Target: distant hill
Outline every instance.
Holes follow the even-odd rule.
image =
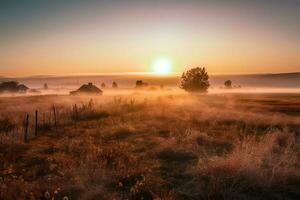
[[[78,86],[88,82],[92,82],[96,85],[100,85],[103,81],[104,82],[109,85],[114,81],[118,83],[120,87],[133,87],[136,80],[142,80],[152,85],[158,85],[163,84],[167,86],[177,86],[180,81],[180,75],[162,76],[157,76],[149,74],[123,74],[125,75],[120,74],[116,75],[93,75],[71,76],[37,76],[18,78],[14,78],[0,77],[0,81],[16,80],[17,81],[25,84],[31,87],[42,87],[44,83],[48,83],[49,87],[61,87]],[[210,75],[210,81],[213,86],[223,86],[224,82],[229,79],[232,81],[233,85],[240,85],[243,87],[256,87],[291,88],[300,88],[300,72],[296,72],[294,73],[261,74],[232,75]]]

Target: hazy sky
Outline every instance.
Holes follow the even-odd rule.
[[[205,66],[210,73],[242,73],[287,72],[300,71],[300,1],[294,0],[256,0],[248,1],[228,0],[211,0],[207,1],[195,0],[135,0],[114,0],[92,1],[84,0],[80,1],[72,0],[26,0],[22,1],[6,0],[0,3],[0,76],[21,76],[49,74],[57,75],[70,74],[136,72],[148,72],[152,70],[153,64],[158,58],[168,58],[172,63],[174,72],[180,72],[190,67]]]

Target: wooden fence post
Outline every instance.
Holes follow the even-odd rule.
[[[50,108],[49,112],[48,121],[49,125],[52,125],[52,108]]]
[[[45,112],[43,112],[43,123],[44,127],[46,123],[46,119]]]
[[[54,125],[57,131],[57,122],[56,109],[54,105],[53,104],[53,109],[54,121]]]
[[[26,114],[26,115],[24,123],[24,142],[27,143],[28,141],[28,132],[29,118],[29,114]]]
[[[37,136],[38,132],[38,112],[36,109],[35,114],[35,136]]]
[[[58,127],[60,123],[59,122],[59,110],[57,106],[55,109],[56,117],[56,121]]]
[[[75,104],[74,107],[75,116],[75,120],[78,120],[78,111],[77,104]]]

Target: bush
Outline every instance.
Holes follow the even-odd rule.
[[[230,80],[226,80],[224,83],[225,87],[228,88],[232,88],[232,81]]]
[[[144,85],[143,81],[141,80],[137,80],[136,83],[136,88],[142,88]]]
[[[210,86],[208,73],[206,72],[205,68],[201,68],[197,67],[189,70],[187,72],[183,73],[181,79],[181,83],[180,88],[181,88],[189,92],[198,92],[205,93],[209,87]]]
[[[118,88],[118,84],[115,82],[112,83],[112,88]]]

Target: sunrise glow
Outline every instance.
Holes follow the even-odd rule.
[[[1,33],[0,38],[0,76],[58,75],[92,73],[98,74],[107,73],[140,73],[153,72],[157,74],[167,74],[171,72],[181,72],[192,66],[205,66],[211,74],[231,74],[292,72],[298,71],[300,66],[299,53],[300,44],[298,20],[300,16],[298,9],[298,3],[287,3],[283,1],[273,4],[269,4],[265,1],[243,3],[242,1],[217,2],[211,1],[172,1],[163,0],[158,2],[144,1],[137,3],[132,0],[125,0],[120,2],[102,1],[93,1],[89,3],[78,1],[61,1],[46,3],[42,1],[37,4],[14,1],[1,5],[0,14]],[[168,55],[169,60],[160,60],[160,55]]]
[[[300,161],[299,157],[300,125],[300,0],[104,0],[5,0],[0,5],[0,200],[33,199],[114,199],[118,200],[153,199],[185,200],[200,199],[288,199],[293,200],[300,196]]]
[[[172,63],[170,59],[166,58],[159,58],[161,59],[157,59],[154,63],[153,68],[153,72],[158,75],[162,75],[169,74],[171,71],[172,73]]]

